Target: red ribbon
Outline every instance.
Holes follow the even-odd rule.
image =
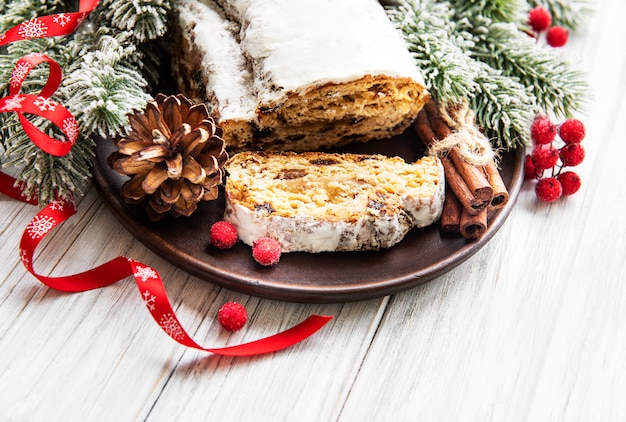
[[[206,348],[196,343],[182,327],[169,300],[162,280],[158,272],[151,267],[126,257],[118,257],[88,271],[64,277],[50,277],[38,274],[34,271],[33,258],[37,246],[50,231],[76,213],[74,201],[56,200],[49,204],[32,219],[25,229],[20,242],[19,252],[21,261],[29,272],[42,283],[53,289],[69,292],[78,292],[105,287],[130,276],[134,277],[145,305],[162,330],[179,343],[185,346],[221,355],[238,356],[255,355],[277,351],[293,345],[309,337],[325,325],[333,317],[313,315],[294,327],[269,337],[236,346],[216,348]],[[78,137],[79,129],[75,119],[67,109],[50,98],[59,86],[62,79],[61,67],[55,61],[40,53],[33,53],[25,56],[16,63],[10,81],[10,96],[0,99],[0,112],[16,112],[25,132],[34,143],[47,153],[61,157],[69,153]],[[70,34],[98,4],[98,0],[85,0],[80,2],[79,12],[59,14],[30,19],[0,35],[0,46],[25,39],[65,35]],[[39,95],[19,93],[21,86],[33,68],[46,61],[50,67],[48,80]],[[61,129],[66,139],[61,141],[45,134],[26,119],[24,113],[34,114],[48,119]],[[12,177],[0,172],[0,192],[19,200],[37,205],[36,199],[26,199],[23,195],[18,182]]]
[[[11,75],[9,88],[10,96],[0,99],[0,112],[16,112],[22,125],[24,131],[33,142],[44,151],[52,155],[59,156],[67,155],[73,147],[79,133],[79,127],[73,115],[63,106],[50,98],[60,85],[62,78],[62,73],[59,63],[40,53],[33,53],[22,57],[16,64]],[[50,67],[48,80],[39,95],[19,93],[21,87],[31,70],[41,63],[48,63]],[[34,114],[48,119],[61,129],[67,140],[63,141],[49,136],[36,127],[25,117],[24,113]]]
[[[70,35],[97,6],[100,0],[81,0],[79,6],[79,12],[64,13],[40,17],[36,17],[26,21],[10,29],[4,34],[0,34],[0,46],[21,40]]]

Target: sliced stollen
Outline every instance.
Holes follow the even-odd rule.
[[[438,220],[441,214],[444,200],[444,173],[440,160],[433,156],[424,157],[413,163],[406,163],[402,158],[375,155],[310,152],[301,153],[243,152],[232,156],[225,166],[228,175],[225,186],[226,198],[225,220],[234,224],[242,241],[249,245],[261,237],[273,237],[279,241],[283,252],[317,252],[375,250],[388,248],[402,240],[411,228],[427,226]]]
[[[400,133],[410,125],[428,97],[422,76],[400,35],[377,0],[216,0],[180,0],[176,5],[170,43],[174,75],[179,89],[189,97],[209,104],[214,118],[224,130],[224,138],[230,150],[273,150],[314,151],[358,141],[387,138]]]

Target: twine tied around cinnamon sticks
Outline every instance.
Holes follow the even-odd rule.
[[[489,141],[476,125],[475,117],[467,102],[455,105],[439,106],[432,98],[418,115],[414,127],[421,141],[427,146],[429,154],[440,156],[443,165],[446,181],[446,196],[441,221],[442,232],[449,234],[459,234],[468,239],[478,239],[487,229],[488,213],[503,207],[508,201],[509,195],[495,162],[496,156]]]
[[[474,114],[470,108],[469,103],[466,101],[459,104],[447,106],[439,106],[437,109],[440,119],[436,119],[438,124],[442,124],[440,120],[448,126],[447,134],[444,138],[433,141],[429,146],[429,155],[444,156],[452,150],[470,164],[476,166],[483,166],[495,159],[495,154],[489,141],[476,125]],[[436,107],[431,100],[429,107]],[[431,115],[437,116],[436,112],[432,111]]]

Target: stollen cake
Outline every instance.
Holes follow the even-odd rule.
[[[271,237],[279,241],[283,252],[310,252],[376,250],[390,247],[402,240],[410,228],[427,226],[440,218],[444,199],[444,175],[441,161],[435,156],[426,156],[413,163],[407,163],[401,158],[376,155],[313,152],[241,152],[230,158],[225,167],[228,174],[225,186],[226,198],[225,220],[234,224],[242,241],[250,246],[258,238]]]
[[[412,122],[428,97],[422,76],[400,35],[388,18],[382,6],[375,0],[181,0],[176,3],[170,42],[173,70],[178,89],[193,100],[208,102],[213,116],[224,130],[224,138],[231,151],[256,150],[316,151],[357,141],[387,138],[400,133]]]

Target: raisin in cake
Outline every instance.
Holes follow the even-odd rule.
[[[209,104],[213,115],[224,130],[224,137],[230,150],[274,150],[313,151],[357,141],[386,138],[401,133],[414,119],[428,97],[422,77],[401,36],[390,21],[381,5],[375,0],[182,0],[176,3],[176,18],[170,32],[174,35],[170,44],[175,78],[179,89],[189,97]]]
[[[442,165],[437,157],[427,156],[411,164],[398,157],[392,158],[380,155],[336,154],[317,152],[294,153],[290,152],[242,152],[233,156],[226,165],[228,176],[225,187],[226,195],[225,219],[235,225],[241,240],[250,245],[257,239],[267,236],[278,239],[284,252],[302,251],[309,252],[375,250],[389,247],[400,241],[411,228],[428,226],[439,218],[442,210],[444,197],[444,179]]]

